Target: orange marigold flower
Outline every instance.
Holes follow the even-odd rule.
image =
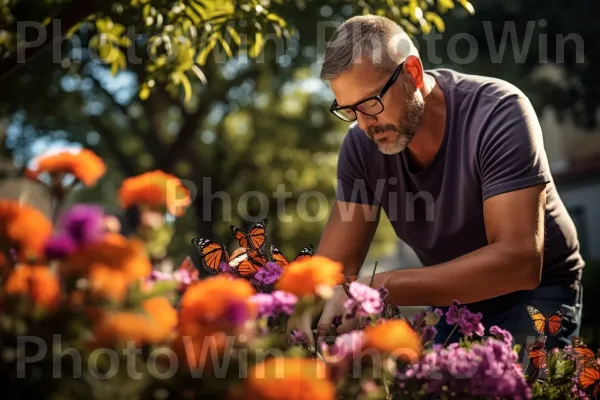
[[[216,329],[238,326],[246,320],[255,316],[257,311],[256,306],[250,302],[250,297],[256,292],[250,283],[244,279],[231,279],[221,275],[198,281],[188,287],[181,299],[180,324],[194,324],[209,325]]]
[[[319,294],[324,289],[330,288],[336,285],[342,284],[345,280],[342,272],[343,270],[342,264],[322,256],[313,256],[313,257],[296,262],[291,263],[287,268],[285,268],[276,285],[278,289],[291,293],[299,297],[310,295]]]
[[[228,337],[225,332],[212,330],[210,327],[195,325],[187,325],[186,331],[179,330],[170,347],[184,367],[188,369],[198,369],[202,367],[204,372],[210,374],[213,370],[214,366],[223,365],[221,362],[228,347],[231,351],[233,343],[231,335]]]
[[[128,281],[124,272],[101,264],[93,264],[90,268],[88,277],[90,293],[96,297],[107,298],[117,302],[122,302],[126,293],[128,285]]]
[[[174,216],[181,216],[185,212],[185,208],[191,204],[189,190],[182,184],[180,179],[173,175],[171,175],[159,170],[148,172],[124,180],[119,191],[119,196],[122,207],[125,208],[135,205],[154,209],[164,207]]]
[[[37,209],[31,206],[12,200],[0,200],[0,248],[15,248],[18,253],[18,259],[22,262],[26,262],[32,258],[38,261],[43,260],[43,252],[45,244],[51,235],[53,228],[51,221],[41,212]]]
[[[123,272],[128,283],[134,280],[147,277],[151,273],[152,267],[146,253],[142,242],[135,239],[129,239],[119,234],[113,233],[107,233],[102,240],[86,244],[75,252],[70,255],[66,264],[70,268],[65,272],[85,275],[94,264],[100,264]]]
[[[37,169],[27,171],[27,176],[33,179],[37,179],[41,174],[46,173],[52,176],[60,176],[64,174],[68,174],[72,175],[87,186],[92,186],[106,173],[106,165],[102,159],[89,149],[82,149],[76,153],[69,151],[65,151],[45,156],[41,156],[37,161]]]
[[[272,357],[261,363],[254,365],[249,372],[248,378],[239,389],[241,389],[233,398],[260,400],[335,400],[335,386],[329,378],[329,374],[326,366],[321,360],[310,358]]]
[[[38,265],[18,265],[11,272],[5,283],[4,288],[6,294],[12,296],[24,295],[32,299],[35,304],[49,310],[54,309],[57,305],[60,298],[60,284],[58,279],[54,273],[46,266]]]
[[[177,323],[177,315],[175,310],[166,298],[157,297],[146,300],[141,304],[145,312],[118,312],[106,314],[99,321],[94,331],[96,345],[105,346],[113,346],[126,344],[131,341],[135,342],[136,347],[145,344],[154,344],[159,343],[167,339],[170,334],[174,331]]]
[[[421,353],[422,349],[421,339],[418,335],[406,321],[398,319],[396,320],[390,320],[366,327],[364,331],[362,350],[367,353],[370,350],[374,350],[380,353],[390,354],[396,358],[403,358],[407,361],[412,362],[417,360]]]

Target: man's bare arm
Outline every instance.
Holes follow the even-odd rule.
[[[545,184],[494,196],[484,201],[484,215],[488,245],[454,260],[434,266],[385,272],[375,275],[374,286],[384,285],[389,291],[388,302],[405,306],[418,305],[448,306],[455,299],[465,303],[469,303],[503,295],[514,291],[535,289],[540,283],[543,260],[544,234]]]
[[[344,275],[350,275],[357,274],[367,254],[379,221],[379,208],[373,206],[340,201],[336,201],[333,206],[319,244],[317,254],[341,262],[344,266]]]

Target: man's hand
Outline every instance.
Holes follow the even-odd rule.
[[[349,298],[341,286],[336,286],[333,291],[333,295],[326,303],[317,324],[318,337],[325,336],[327,335],[333,322],[335,317],[342,317],[342,324],[337,329],[337,333],[340,334],[348,332],[352,330],[354,326],[354,319],[346,319],[345,316],[346,312],[344,308],[344,304]]]

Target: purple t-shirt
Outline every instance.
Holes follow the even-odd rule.
[[[579,279],[584,263],[580,255],[575,227],[558,194],[551,175],[538,119],[528,99],[519,89],[507,82],[491,78],[464,74],[446,69],[426,70],[435,78],[445,95],[447,109],[446,128],[441,146],[432,163],[419,172],[411,165],[406,151],[392,156],[383,154],[356,124],[352,125],[343,142],[338,163],[338,181],[337,200],[380,205],[390,220],[398,237],[413,248],[424,266],[447,262],[487,245],[482,202],[492,196],[542,183],[546,183],[547,203],[545,213],[545,249],[543,265],[542,285],[559,283],[570,284]]]

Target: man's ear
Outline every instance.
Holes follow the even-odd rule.
[[[420,59],[414,55],[409,55],[405,60],[404,68],[404,72],[408,74],[407,78],[412,80],[416,89],[421,89],[423,85],[423,66]]]

